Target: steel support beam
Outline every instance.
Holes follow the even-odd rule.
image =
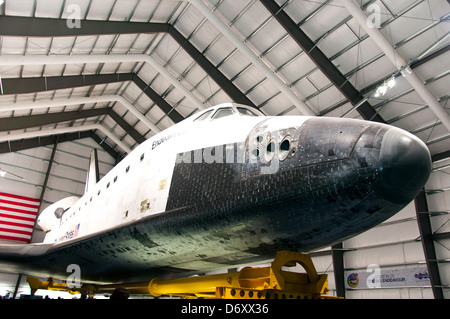
[[[443,47],[428,55],[427,55],[419,60],[417,60],[410,64],[410,66],[413,70],[414,69],[436,58],[437,58],[443,54],[447,53],[448,52],[450,48],[450,44],[448,44]]]
[[[129,124],[111,108],[108,108],[108,110],[107,115],[108,115],[123,129],[139,144],[143,143],[146,139],[145,137],[136,130]]]
[[[83,131],[98,130],[102,132],[106,137],[111,139],[115,144],[127,153],[131,153],[131,148],[127,145],[119,138],[108,128],[100,124],[89,124],[73,127],[65,127],[50,129],[45,128],[38,131],[24,132],[5,135],[0,135],[0,142],[8,142],[16,140],[21,140],[28,139],[36,137],[42,137],[52,135],[71,133],[77,133]]]
[[[450,232],[445,232],[443,233],[437,233],[433,234],[433,238],[435,241],[442,240],[446,240],[450,239]]]
[[[345,289],[344,266],[344,251],[342,242],[332,246],[332,251],[333,269],[335,280],[336,291],[337,297],[345,298]]]
[[[443,289],[441,283],[438,262],[434,245],[434,242],[431,224],[425,190],[422,190],[415,199],[416,213],[418,225],[427,266],[431,284],[435,300],[436,299],[444,299]]]
[[[434,113],[449,132],[450,130],[450,115],[439,102],[436,98],[425,85],[423,81],[414,73],[410,66],[379,29],[370,27],[368,26],[367,21],[368,17],[354,0],[341,0],[347,10],[353,17],[361,27],[381,50],[390,61],[403,76],[410,85]]]
[[[13,294],[13,295],[12,299],[16,299],[18,292],[18,290],[20,286],[22,279],[23,274],[22,276],[22,274],[18,274],[18,276],[15,287]]]
[[[45,91],[63,89],[95,85],[114,83],[118,82],[131,81],[144,91],[145,94],[164,112],[176,123],[177,123],[185,118],[175,110],[148,85],[137,75],[133,73],[117,73],[115,74],[97,74],[89,75],[67,76],[40,77],[26,78],[16,78],[2,79],[4,94],[19,94],[43,92]]]
[[[12,94],[21,94],[41,92],[62,89],[105,84],[128,81],[132,81],[137,76],[132,73],[117,73],[113,74],[100,74],[88,75],[66,76],[42,77],[18,78],[2,78],[3,90],[3,95]]]
[[[444,160],[449,159],[450,159],[450,150],[437,154],[433,155],[432,157],[432,161],[433,163]]]
[[[151,33],[168,33],[199,65],[223,90],[233,101],[255,107],[254,103],[243,93],[226,77],[172,25],[164,23],[125,22],[117,21],[113,21],[81,20],[81,28],[68,28],[66,19],[58,19],[26,17],[0,16],[0,35],[9,36],[44,37],[70,36],[124,34]]]
[[[0,118],[0,131],[7,131],[25,129],[33,127],[37,127],[47,125],[60,123],[79,119],[92,117],[104,115],[108,115],[108,108],[98,108],[100,109],[95,109],[80,111],[81,112],[76,111],[64,112],[41,114],[24,116],[18,116],[6,118]]]
[[[170,106],[167,102],[137,75],[133,73],[117,73],[115,74],[97,74],[89,75],[67,76],[40,77],[26,78],[16,78],[2,79],[4,90],[4,94],[21,94],[42,92],[52,90],[65,89],[70,88],[105,84],[128,81],[131,81],[135,84],[164,112],[168,115],[171,120],[177,123],[184,119],[184,117]]]
[[[425,64],[447,52],[450,48],[450,44],[426,56],[421,59],[414,62],[410,64],[411,69],[413,70],[416,68]],[[367,94],[372,91],[379,87],[380,85],[389,80],[392,76],[393,75],[388,75],[387,77],[380,79],[382,80],[377,81],[362,89],[361,92],[363,94]],[[400,76],[402,72],[398,72],[395,76],[396,77]]]
[[[362,102],[364,98],[361,93],[357,90],[339,70],[327,57],[319,48],[317,44],[313,42],[277,3],[272,0],[259,0],[268,10],[272,15],[312,60],[316,65],[327,77],[334,85],[354,106],[360,104],[355,110],[365,119],[385,123],[384,119],[381,117],[367,101]]]
[[[256,107],[256,105],[243,93],[224,75],[200,52],[179,32],[172,25],[169,29],[169,33],[176,42],[199,64],[202,68],[221,88],[226,94],[236,102],[246,105]]]
[[[91,103],[103,103],[118,102],[156,134],[162,131],[153,123],[125,98],[119,95],[103,95],[77,98],[79,97],[74,97],[67,99],[63,99],[43,100],[35,102],[18,102],[11,104],[0,105],[0,111],[8,111],[12,112],[18,110],[25,110],[44,109],[61,106],[76,105],[83,105]]]
[[[100,138],[94,131],[90,131],[90,137],[105,150],[109,155],[115,159],[115,165],[117,165],[126,155],[122,153],[115,151],[113,147],[112,147],[107,143],[106,143],[104,139]],[[80,132],[78,133],[82,133],[84,132]]]
[[[194,106],[202,110],[206,108],[203,102],[198,98],[177,78],[171,73],[152,56],[144,54],[112,54],[108,55],[38,55],[16,56],[2,56],[0,63],[1,66],[36,65],[53,65],[76,64],[82,64],[93,63],[97,64],[110,63],[147,63],[159,73],[178,90],[184,94],[186,98],[192,102]]]
[[[135,84],[157,105],[158,105],[161,110],[175,123],[177,123],[185,119],[179,112],[178,112],[168,103],[155,91],[139,77],[136,75],[132,78],[134,84]]]
[[[201,0],[186,0],[190,3],[224,35],[241,53],[245,55],[258,70],[262,72],[270,83],[271,83],[282,93],[289,99],[291,103],[301,111],[303,115],[312,116],[316,115],[314,111],[302,100],[302,98],[292,91],[284,81],[270,68],[264,63],[260,57],[256,54],[232,31],[230,27],[226,24]]]
[[[33,231],[30,242],[31,241],[32,241],[35,231],[37,221],[39,216],[43,201],[46,189],[47,189],[48,182],[50,175],[51,170],[54,160],[58,145],[58,136],[54,137],[54,142],[52,152],[49,161],[48,166],[43,183],[40,198],[38,213],[34,222]]]
[[[79,132],[46,136],[14,141],[8,141],[0,143],[0,154],[1,154],[35,148],[44,146],[53,145],[56,137],[58,138],[59,143],[77,140],[87,138],[91,138],[95,141],[109,154],[115,159],[120,158],[122,155],[106,143],[96,134],[92,131],[83,131]]]
[[[67,25],[67,19],[38,18],[32,17],[6,16],[4,15],[0,17],[0,35],[9,36],[44,37],[79,36],[115,34],[159,33],[167,32],[171,24],[161,23],[149,23],[135,22],[113,21],[89,20],[81,20],[81,28],[72,28]]]
[[[44,146],[53,145],[56,135],[48,135],[50,136],[32,138],[28,139],[13,141],[6,141],[0,143],[0,154],[20,151]],[[87,138],[91,138],[92,132],[90,131],[89,131],[75,133],[57,135],[60,143],[70,141]]]
[[[146,139],[130,125],[126,121],[110,108],[101,108],[95,109],[88,110],[52,113],[6,118],[0,118],[0,131],[4,131],[17,130],[46,125],[60,123],[73,120],[82,119],[104,115],[108,115],[134,139],[139,143],[143,143]]]

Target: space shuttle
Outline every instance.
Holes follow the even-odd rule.
[[[43,243],[0,245],[0,266],[3,270],[43,277],[67,278],[67,265],[77,264],[81,269],[81,281],[96,283],[132,282],[156,278],[171,278],[252,264],[273,258],[278,251],[310,252],[344,240],[370,229],[391,217],[412,201],[425,185],[431,170],[430,154],[425,144],[415,136],[398,128],[379,123],[353,119],[298,116],[266,116],[257,109],[234,103],[226,103],[202,111],[154,136],[138,146],[100,180],[93,151],[83,197],[68,197],[49,206],[38,216],[38,224],[46,233]]]

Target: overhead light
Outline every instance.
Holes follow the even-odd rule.
[[[26,180],[24,178],[20,176],[10,172],[5,171],[0,168],[0,177],[2,177],[2,178],[6,176],[6,174],[9,174],[10,176],[18,178],[22,180]]]
[[[379,87],[377,91],[381,94],[384,95],[385,95],[388,89],[388,87],[386,83],[385,83]]]
[[[376,98],[380,96],[381,95],[385,95],[389,89],[392,89],[396,84],[395,76],[392,76],[392,78],[386,82],[383,82],[377,89],[374,95]]]
[[[390,79],[387,83],[388,87],[392,89],[396,84],[396,81],[394,77]]]

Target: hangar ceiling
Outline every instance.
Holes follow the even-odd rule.
[[[49,160],[53,143],[90,139],[116,162],[145,140],[203,108],[225,102],[233,101],[257,107],[269,115],[305,115],[361,118],[387,123],[408,130],[426,142],[432,154],[438,156],[450,151],[450,134],[441,116],[435,114],[344,6],[344,0],[311,1],[307,0],[286,1],[260,0],[243,1],[93,0],[6,0],[0,7],[0,153],[19,152],[43,146],[49,150],[42,160]],[[449,5],[443,1],[417,0],[375,1],[359,1],[365,11],[379,10],[379,15],[368,20],[380,23],[380,30],[409,64],[448,116],[449,32]],[[21,171],[31,168],[32,162],[20,161],[22,166],[7,162],[2,169],[20,176]],[[395,85],[382,94],[377,93],[378,88],[395,78]],[[11,173],[6,178],[17,179]],[[37,170],[45,175],[46,169]]]
[[[0,116],[18,123],[13,128],[2,126],[2,135],[14,135],[19,132],[100,124],[111,133],[109,137],[98,130],[92,133],[105,140],[110,148],[118,153],[125,153],[110,136],[114,136],[131,149],[156,133],[117,101],[97,102],[89,98],[105,95],[120,95],[161,130],[173,125],[201,108],[232,100],[257,107],[269,115],[306,114],[321,116],[358,117],[385,122],[409,130],[427,142],[433,154],[449,151],[449,132],[416,92],[407,83],[371,38],[352,17],[340,1],[275,1],[271,0],[223,1],[83,0],[75,1],[23,0],[3,2],[0,13],[1,56],[0,69],[2,84],[0,104],[4,106],[27,103],[29,108],[1,111]],[[386,1],[363,1],[363,9],[375,4],[380,10],[381,30],[424,82],[444,109],[448,103],[448,63],[445,59],[448,48],[448,4],[442,1],[414,0]],[[62,102],[82,97],[86,103],[34,108],[29,103],[55,100]],[[396,86],[381,96],[375,97],[376,87],[396,75]],[[108,114],[85,112],[102,108],[108,108]],[[215,24],[205,10],[218,19],[222,26]],[[71,111],[72,117],[59,117],[58,113]]]
[[[435,159],[443,160],[450,156],[450,133],[445,124],[449,116],[449,20],[450,4],[445,1],[423,0],[356,0],[360,7],[368,13],[370,22],[380,24],[378,29],[407,63],[400,71],[345,7],[346,0],[193,0],[187,1],[153,0],[4,0],[0,6],[0,168],[8,173],[2,180],[10,185],[36,187],[34,198],[42,195],[45,206],[67,195],[82,195],[89,150],[100,147],[100,170],[103,175],[140,143],[200,110],[224,102],[234,101],[259,108],[267,115],[303,115],[359,118],[387,123],[412,132],[426,143]],[[421,80],[444,112],[437,115],[401,73],[409,67]]]

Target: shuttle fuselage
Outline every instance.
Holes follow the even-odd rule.
[[[23,273],[66,277],[68,264],[80,265],[82,280],[101,282],[132,281],[234,267],[240,264],[249,264],[272,258],[278,250],[311,251],[341,241],[371,228],[392,216],[408,204],[423,187],[429,175],[431,164],[429,152],[424,143],[411,134],[388,125],[360,120],[295,116],[265,117],[256,110],[236,104],[225,104],[205,110],[158,134],[140,145],[98,182],[90,185],[82,198],[70,198],[54,204],[40,215],[39,222],[47,233],[43,244],[32,244],[19,249],[0,247],[0,264]],[[55,212],[59,207],[64,212],[58,219]]]

